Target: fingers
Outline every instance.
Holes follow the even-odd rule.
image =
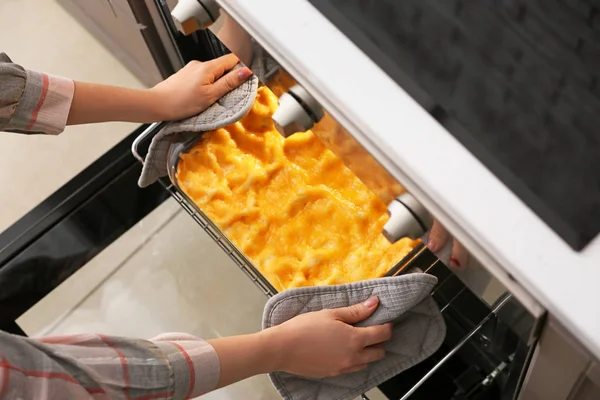
[[[204,66],[207,72],[213,75],[215,81],[236,66],[239,62],[239,58],[233,54],[229,54],[206,62],[205,61]]]
[[[458,241],[454,240],[450,260],[449,259],[450,266],[457,268],[465,267],[467,263],[469,255],[465,248],[461,245]]]
[[[393,326],[390,322],[389,324],[371,326],[362,328],[355,328],[360,329],[362,337],[364,338],[364,347],[375,345],[388,341],[392,338],[392,330]]]
[[[429,234],[427,246],[433,253],[439,252],[446,244],[450,237],[450,236],[446,229],[436,220],[433,224],[432,228]],[[457,241],[453,239],[451,255],[449,261],[450,266],[457,268],[465,267],[469,259],[469,255],[465,248]]]
[[[443,248],[447,241],[449,237],[449,235],[447,231],[436,219],[433,224],[432,228],[429,234],[427,246],[431,251],[435,253],[439,251]]]
[[[217,100],[232,90],[238,87],[252,75],[252,73],[247,67],[242,67],[242,68],[228,72],[228,73],[216,81],[212,86],[212,95],[216,101]]]
[[[367,318],[374,312],[377,307],[379,303],[379,299],[376,297],[371,297],[363,303],[358,304],[351,306],[332,310],[335,318],[345,323],[350,324],[354,324],[359,322]]]

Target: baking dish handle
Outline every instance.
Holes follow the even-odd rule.
[[[157,122],[149,125],[133,142],[131,148],[132,153],[135,158],[143,164],[145,158],[140,155],[139,148],[141,143],[152,137],[162,129],[167,122]]]

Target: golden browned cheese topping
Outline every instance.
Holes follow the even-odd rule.
[[[270,117],[277,108],[277,98],[268,88],[259,88],[256,101],[248,115],[238,122],[221,129],[206,133],[198,143],[186,153],[182,154],[178,165],[177,178],[179,185],[207,216],[213,220],[236,246],[244,253],[278,291],[294,287],[348,283],[382,276],[414,248],[418,242],[405,238],[392,245],[381,235],[382,228],[388,218],[385,205],[329,150],[309,131],[293,135],[285,140],[276,130]]]

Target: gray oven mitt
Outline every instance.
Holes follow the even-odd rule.
[[[170,135],[185,132],[206,132],[226,126],[243,118],[251,109],[256,96],[258,85],[258,80],[257,76],[252,76],[240,86],[227,94],[198,115],[183,120],[170,122],[153,138],[143,164],[142,172],[138,182],[139,187],[145,187],[153,183],[159,178],[167,175],[167,157],[171,141]]]
[[[145,187],[153,183],[159,178],[168,175],[167,162],[168,152],[171,141],[171,135],[184,132],[196,132],[200,133],[217,129],[238,121],[246,115],[252,107],[256,97],[259,80],[265,81],[279,70],[279,65],[259,46],[254,43],[254,55],[251,68],[255,75],[250,78],[239,87],[228,93],[204,111],[197,115],[183,120],[170,122],[153,138],[143,165],[142,172],[138,182],[139,187]],[[236,67],[241,68],[241,64]]]
[[[276,295],[267,302],[263,315],[263,329],[278,325],[300,314],[325,309],[338,308],[360,303],[372,296],[378,296],[380,303],[374,314],[356,326],[367,326],[394,322],[393,335],[392,339],[386,343],[386,356],[381,360],[371,364],[365,370],[336,377],[320,379],[307,378],[283,372],[270,373],[270,378],[276,388],[285,400],[351,400],[427,358],[435,352],[443,342],[446,330],[442,315],[430,293],[437,281],[436,276],[420,273],[411,273],[394,277],[388,277],[342,285],[298,288],[285,291]]]

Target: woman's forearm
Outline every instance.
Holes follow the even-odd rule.
[[[282,353],[277,335],[273,335],[273,330],[266,330],[258,333],[240,336],[219,338],[208,341],[213,347],[217,353],[220,361],[220,376],[217,388],[223,387],[233,383],[255,375],[267,373],[275,371],[280,368],[280,358]]]
[[[257,374],[281,371],[303,376],[319,378],[354,372],[364,369],[369,364],[382,358],[386,354],[382,343],[390,339],[392,334],[392,324],[357,328],[352,325],[368,318],[378,306],[378,298],[372,297],[363,303],[348,307],[303,314],[288,321],[255,334],[226,338],[220,338],[208,342],[215,350],[220,361],[220,376],[217,387],[222,387]]]
[[[192,61],[172,76],[150,89],[141,90],[79,82],[75,82],[74,94],[67,120],[68,125],[113,121],[119,121],[145,123],[168,120],[179,120],[202,112],[227,93],[236,88],[253,74],[248,68],[233,69],[240,61],[235,55],[228,55],[206,62]]]
[[[66,125],[73,125],[100,122],[115,121],[136,122],[143,123],[161,120],[160,105],[154,93],[150,90],[131,89],[83,82],[75,82],[75,90]]]

